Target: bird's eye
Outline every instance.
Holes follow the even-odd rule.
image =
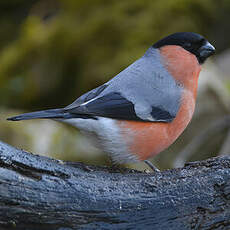
[[[206,42],[205,38],[204,40],[203,38],[201,41],[201,44],[205,44]]]

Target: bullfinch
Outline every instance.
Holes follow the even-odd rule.
[[[201,70],[201,66],[209,56],[213,54],[215,49],[204,37],[198,34],[190,32],[179,32],[170,35],[158,41],[147,50],[144,55],[110,80],[104,84],[82,95],[71,104],[63,108],[51,109],[28,113],[9,118],[7,120],[16,121],[40,118],[51,119],[67,123],[77,128],[97,140],[97,145],[107,153],[108,153],[114,163],[122,164],[123,163],[144,161],[154,170],[158,169],[147,160],[152,157],[161,152],[169,146],[177,139],[187,126],[193,115],[195,106],[199,74]]]

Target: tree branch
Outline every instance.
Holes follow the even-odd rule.
[[[184,168],[168,170],[157,173],[148,173],[125,169],[123,173],[104,167],[87,166],[80,163],[71,163],[54,160],[46,157],[34,155],[14,148],[0,141],[0,229],[29,229],[50,230],[57,229],[61,230],[80,229],[199,229],[230,229],[230,157],[219,157],[200,162],[189,163]]]

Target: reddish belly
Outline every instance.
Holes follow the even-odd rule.
[[[190,121],[192,117],[194,110],[195,105],[195,101],[192,95],[188,92],[184,93],[182,104],[176,117],[171,123],[155,122],[150,122],[128,121],[117,121],[123,135],[123,138],[129,149],[131,153],[137,155],[140,160],[144,160],[153,156],[159,153],[165,149],[173,143],[184,130]]]

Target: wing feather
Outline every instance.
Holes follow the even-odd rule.
[[[140,121],[154,121],[152,120],[147,120],[149,119],[144,120],[137,116],[137,115],[134,108],[134,104],[121,95],[120,93],[114,92],[115,93],[110,93],[103,96],[90,101],[88,103],[84,103],[81,105],[73,108],[67,109],[68,112],[72,114],[80,114],[84,115],[85,114],[93,116],[99,116],[112,118],[117,119],[131,120]],[[165,111],[160,108],[156,107],[152,107],[152,111],[151,114],[154,119],[155,122],[159,121],[164,122],[169,122],[173,120],[175,116],[171,115],[168,111]]]

